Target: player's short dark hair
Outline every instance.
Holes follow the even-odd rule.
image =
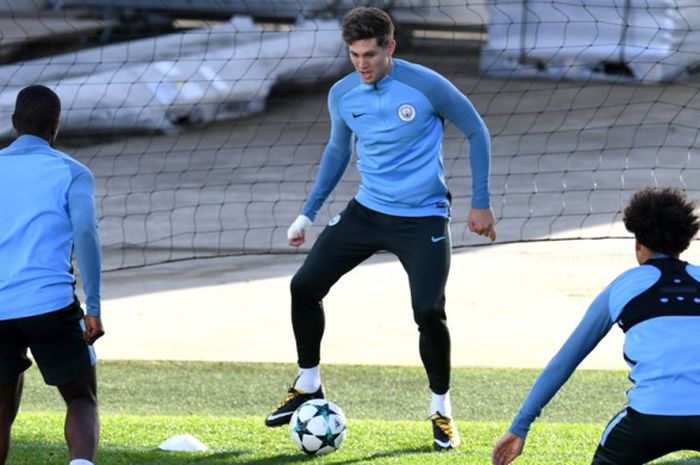
[[[47,87],[42,85],[31,85],[21,90],[17,95],[13,118],[16,131],[21,134],[43,135],[52,130],[58,124],[61,108],[60,100],[57,94]]]
[[[374,7],[366,7],[362,6],[350,10],[344,17],[342,25],[342,36],[344,41],[349,45],[358,40],[362,40],[376,38],[379,46],[384,48],[394,37],[394,25],[389,15],[381,9]]]
[[[653,188],[649,187],[637,191],[632,197],[629,204],[624,211],[623,221],[626,229],[634,234],[637,241],[654,252],[663,253],[676,257],[687,248],[700,227],[700,221],[695,211],[695,204],[680,190],[673,188]]]

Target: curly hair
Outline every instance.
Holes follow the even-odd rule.
[[[378,47],[385,47],[394,36],[394,25],[389,15],[381,9],[374,7],[363,7],[355,7],[345,15],[342,25],[342,36],[344,41],[349,45],[358,40],[362,40],[376,38]]]
[[[632,197],[629,204],[624,211],[623,221],[626,229],[634,234],[637,241],[654,252],[663,253],[675,257],[688,248],[691,241],[700,228],[700,221],[695,211],[695,204],[680,190],[673,188],[655,188],[647,187],[636,192]]]

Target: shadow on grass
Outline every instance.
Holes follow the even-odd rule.
[[[422,447],[420,448],[406,449],[390,451],[386,451],[378,452],[367,457],[361,458],[354,460],[339,462],[341,464],[346,464],[357,463],[362,461],[366,461],[388,457],[395,457],[407,455],[412,455],[435,454],[435,451],[430,447]]]
[[[210,465],[237,464],[248,463],[243,457],[251,452],[247,450],[236,450],[206,454],[182,452],[168,452],[160,450],[127,450],[117,447],[105,447],[98,450],[97,462],[113,465],[178,465],[187,464]],[[46,445],[22,442],[23,443],[14,442],[11,447],[7,465],[23,465],[32,464],[55,465],[63,465],[69,460],[67,448],[62,445]]]
[[[367,463],[373,460],[389,457],[396,457],[408,455],[429,454],[434,453],[433,449],[426,447],[421,448],[405,449],[379,452],[365,456],[339,461],[330,462],[336,465],[347,465],[359,463]],[[276,456],[244,461],[246,465],[290,464],[307,463],[315,457],[298,454],[281,454]]]
[[[113,465],[182,465],[186,464],[203,465],[234,465],[238,464],[255,465],[282,465],[307,464],[314,460],[314,457],[298,454],[291,454],[287,453],[258,458],[250,458],[251,451],[244,449],[201,454],[182,452],[167,452],[159,450],[145,450],[137,451],[106,447],[101,449],[98,453],[98,462]],[[67,459],[67,451],[64,446],[42,445],[23,443],[12,445],[8,465],[42,464],[49,465],[63,465]],[[340,456],[329,457],[328,463],[335,465],[346,465],[366,463],[389,457],[398,457],[412,455],[427,455],[435,452],[429,447],[418,448],[383,451],[368,455],[343,460]]]
[[[112,458],[109,453],[102,453],[101,457],[107,463],[117,463],[116,460],[122,460],[128,463],[169,465],[191,464],[206,465],[232,464],[261,465],[281,465],[304,464],[308,463],[315,458],[301,454],[281,454],[256,459],[246,458],[248,451],[242,450],[238,451],[225,451],[199,457],[188,454],[177,453],[173,456],[169,453],[161,453],[159,457],[154,457],[155,453],[134,453],[130,452],[125,454],[116,453]],[[431,448],[423,447],[424,448],[405,449],[379,452],[365,456],[338,461],[329,461],[335,465],[348,465],[360,463],[368,463],[373,460],[389,457],[398,457],[408,455],[429,454],[434,453]]]

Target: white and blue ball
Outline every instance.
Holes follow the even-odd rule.
[[[294,413],[290,422],[290,434],[293,441],[300,450],[310,455],[322,455],[335,451],[340,447],[346,436],[346,420],[343,412],[336,404],[325,399],[312,399],[301,405]]]

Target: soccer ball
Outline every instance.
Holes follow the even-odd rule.
[[[325,399],[312,399],[302,404],[293,414],[290,423],[290,434],[293,441],[300,450],[310,455],[323,455],[334,451],[339,448],[346,436],[346,420],[343,412],[336,404]]]

